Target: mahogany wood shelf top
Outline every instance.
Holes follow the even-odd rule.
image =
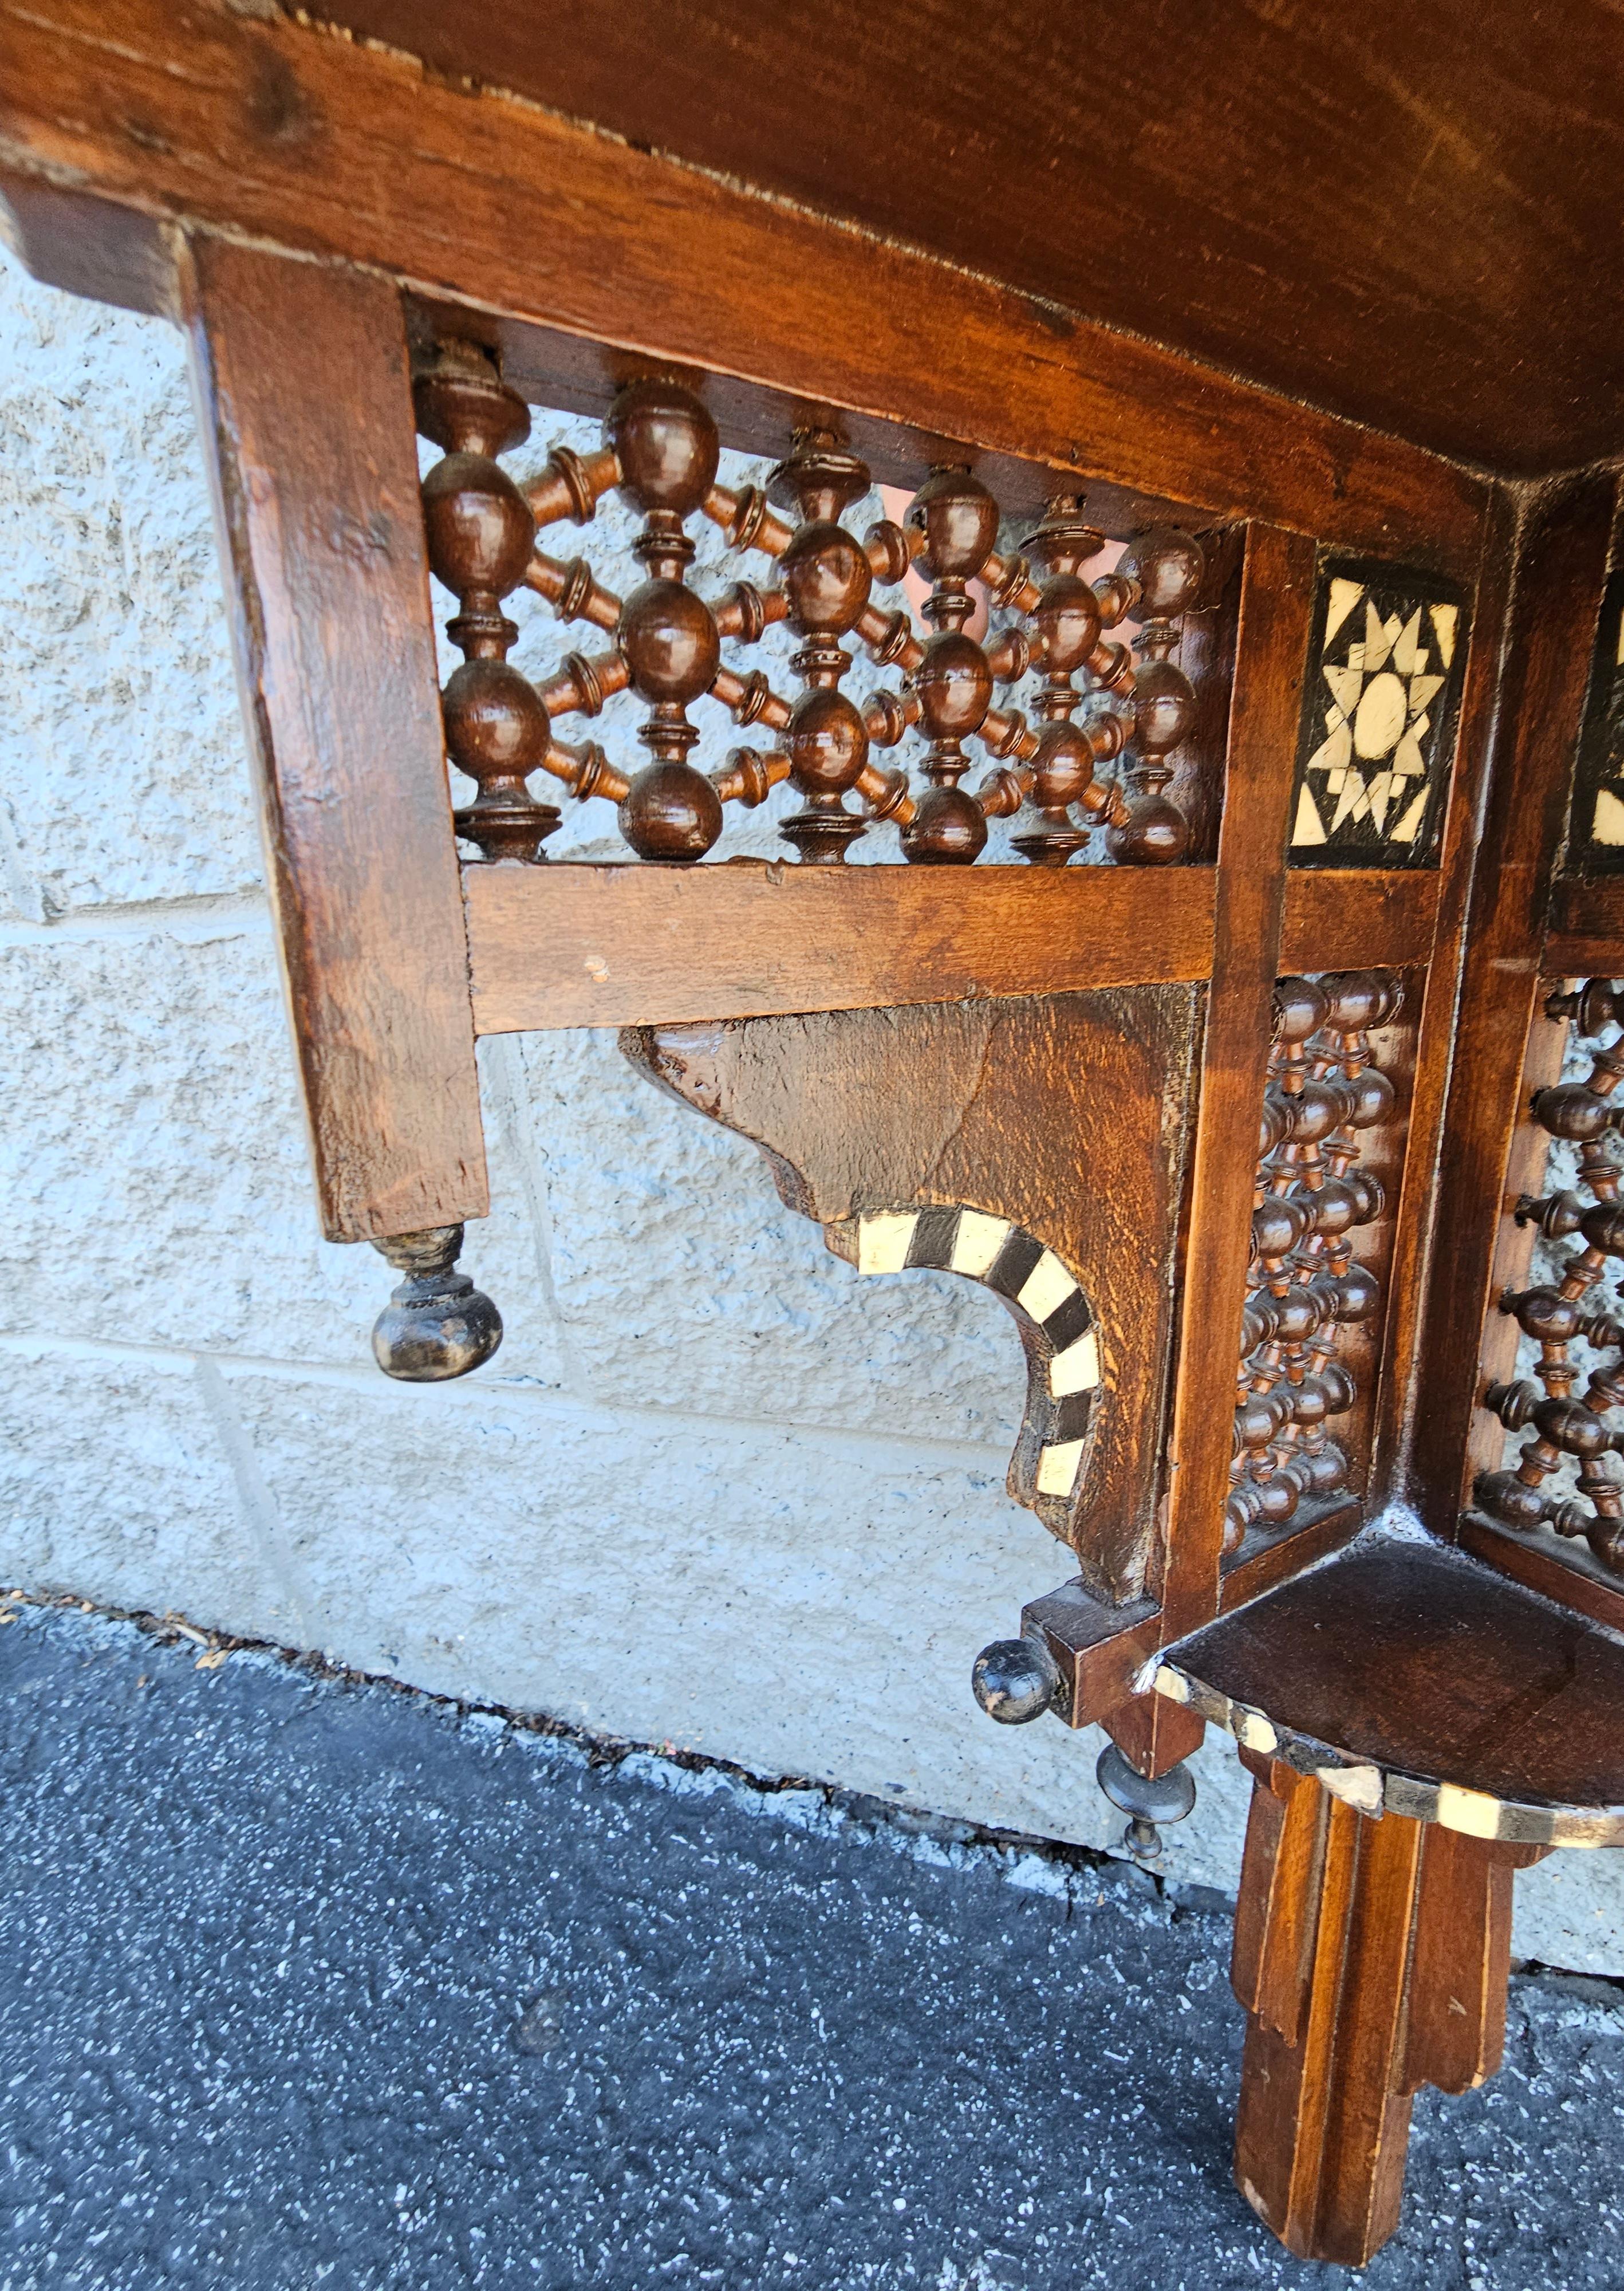
[[[1395,1813],[1481,1837],[1525,1845],[1624,1844],[1624,1641],[1445,1547],[1372,1539],[1163,1651],[1155,1690],[1232,1732],[1244,1748],[1317,1776],[1335,1795],[1369,1814]]]
[[[1470,0],[1412,0],[1396,42],[1391,20],[1293,4],[1241,14],[1149,0],[1124,40],[1119,15],[1097,0],[1040,0],[996,23],[925,0],[876,11],[857,0],[830,0],[813,42],[794,11],[739,11],[711,0],[646,0],[632,38],[612,0],[576,0],[545,12],[514,0],[469,9],[438,0],[328,0],[317,13],[415,57],[454,85],[512,90],[570,117],[597,120],[617,135],[924,249],[1286,391],[1498,470],[1550,470],[1619,450],[1624,414],[1614,345],[1621,320],[1614,186],[1624,156],[1619,41],[1602,0],[1485,10]],[[874,126],[878,89],[893,91],[909,126],[906,165]],[[1110,198],[1099,197],[1101,154],[1133,154]],[[1583,92],[1558,65],[1583,57]]]

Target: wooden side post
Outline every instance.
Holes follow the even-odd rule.
[[[229,585],[243,706],[258,775],[269,872],[309,1121],[323,1230],[334,1240],[373,1239],[446,1226],[488,1212],[464,926],[445,764],[404,326],[398,290],[385,281],[340,268],[266,253],[203,236],[192,241],[185,269],[196,384]]]
[[[1363,2266],[1398,2226],[1413,2094],[1425,2083],[1455,2093],[1487,2079],[1500,2064],[1508,1973],[1513,1871],[1540,1858],[1544,1849],[1480,1840],[1388,1813],[1374,1821],[1283,1764],[1242,1754],[1255,1776],[1232,1965],[1233,1986],[1250,2015],[1236,2134],[1236,2184],[1266,2223],[1298,2256]]]
[[[1164,1643],[1209,1621],[1218,1613],[1222,1539],[1234,1426],[1234,1363],[1238,1352],[1251,1234],[1252,1196],[1285,903],[1288,817],[1314,586],[1314,547],[1301,537],[1254,523],[1246,529],[1225,800],[1217,863],[1212,968],[1208,999],[1173,1400],[1162,1594]],[[1151,1694],[1131,1696],[1102,1721],[1130,1763],[1145,1774],[1162,1774],[1198,1746],[1202,1726],[1190,1710]]]
[[[1615,474],[1599,470],[1547,487],[1533,501],[1520,535],[1484,823],[1476,853],[1450,1087],[1434,1190],[1435,1234],[1412,1394],[1414,1435],[1407,1491],[1428,1528],[1443,1537],[1454,1536],[1469,1475],[1471,1429],[1484,1385],[1477,1366],[1497,1243],[1515,1201],[1505,1180],[1518,1122],[1526,1048],[1540,976],[1550,880],[1564,824],[1571,771],[1617,508]]]

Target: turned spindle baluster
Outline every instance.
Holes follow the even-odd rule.
[[[825,430],[798,433],[794,453],[771,474],[768,500],[798,511],[798,524],[779,560],[788,625],[803,641],[791,663],[806,687],[793,704],[784,737],[792,781],[806,802],[779,830],[807,864],[843,864],[848,846],[866,832],[867,820],[846,808],[845,796],[857,788],[868,768],[868,736],[862,714],[839,687],[852,661],[840,640],[857,627],[869,601],[874,572],[867,551],[839,521],[843,512],[869,491],[868,468]]]
[[[1357,1396],[1354,1378],[1336,1355],[1340,1331],[1371,1319],[1381,1309],[1380,1284],[1352,1254],[1352,1231],[1381,1217],[1386,1202],[1380,1181],[1356,1168],[1360,1132],[1384,1125],[1395,1112],[1393,1084],[1371,1062],[1369,1030],[1393,1022],[1401,1005],[1397,983],[1383,973],[1356,972],[1280,981],[1275,996],[1275,1029],[1262,1127],[1253,1223],[1252,1277],[1244,1319],[1225,1548],[1234,1552],[1249,1531],[1290,1525],[1304,1503],[1336,1494],[1349,1486],[1352,1459],[1326,1430],[1328,1420],[1347,1414]]]
[[[1498,1380],[1488,1386],[1482,1403],[1511,1433],[1532,1430],[1514,1465],[1480,1475],[1473,1489],[1475,1503],[1499,1525],[1525,1533],[1543,1528],[1585,1541],[1606,1567],[1624,1572],[1624,1490],[1607,1459],[1624,1446],[1624,1430],[1609,1417],[1624,1401],[1624,1367],[1601,1360],[1592,1368],[1583,1395],[1574,1393],[1582,1371],[1571,1348],[1579,1342],[1617,1353],[1624,1334],[1615,1322],[1581,1309],[1611,1263],[1624,1258],[1624,1205],[1619,1202],[1619,1172],[1605,1143],[1620,1121],[1614,1097],[1624,1076],[1624,1035],[1594,1048],[1588,1077],[1541,1089],[1531,1102],[1533,1119],[1548,1134],[1579,1148],[1580,1181],[1594,1200],[1569,1191],[1517,1200],[1516,1223],[1535,1225],[1548,1243],[1579,1238],[1584,1246],[1565,1255],[1559,1278],[1502,1295],[1498,1305],[1540,1349],[1533,1369],[1539,1382]],[[1620,1019],[1620,995],[1611,981],[1588,980],[1573,993],[1553,994],[1545,1006],[1552,1019],[1572,1019],[1584,1033],[1593,1033]],[[1577,1497],[1551,1493],[1543,1483],[1570,1462],[1577,1467]]]
[[[623,489],[646,520],[633,549],[647,576],[623,601],[616,635],[634,692],[650,705],[638,736],[654,760],[633,776],[620,806],[621,833],[641,858],[692,863],[710,850],[722,830],[722,803],[712,783],[687,760],[700,736],[687,716],[688,706],[709,690],[720,667],[720,634],[712,607],[685,581],[695,546],[684,529],[685,519],[702,509],[716,480],[720,448],[715,426],[704,406],[687,390],[654,380],[633,383],[619,394],[606,422],[606,438],[618,458]]]
[[[908,679],[919,706],[919,727],[930,743],[923,768],[929,789],[917,801],[913,818],[903,831],[904,851],[913,864],[969,864],[980,856],[987,839],[986,816],[977,800],[958,784],[969,765],[963,743],[981,729],[993,699],[993,672],[985,650],[964,631],[975,606],[967,585],[985,567],[997,536],[998,505],[986,487],[966,469],[934,471],[909,505],[906,522],[924,538],[919,559],[934,584],[921,609],[934,631]]]
[[[1033,631],[1033,661],[1046,676],[1034,706],[1041,725],[1036,751],[1025,773],[1034,816],[1012,839],[1014,846],[1031,864],[1061,867],[1086,846],[1091,828],[1107,815],[1113,798],[1113,786],[1098,778],[1098,768],[1121,752],[1125,738],[1124,720],[1113,708],[1096,709],[1074,722],[1084,696],[1073,679],[1085,668],[1101,634],[1099,602],[1080,567],[1103,547],[1103,535],[1081,516],[1081,496],[1059,495],[1049,502],[1043,520],[1025,543],[1048,572],[1030,609]],[[1081,812],[1083,824],[1075,824],[1073,811]]]
[[[1142,656],[1131,677],[1133,735],[1123,773],[1130,796],[1123,813],[1107,830],[1107,848],[1121,864],[1165,864],[1182,859],[1189,848],[1190,824],[1164,792],[1173,776],[1168,756],[1187,736],[1194,722],[1195,695],[1188,679],[1170,656],[1179,639],[1178,620],[1195,602],[1204,573],[1204,553],[1194,537],[1171,527],[1157,527],[1134,540],[1120,561],[1113,579],[1128,585],[1127,612],[1139,611],[1145,615],[1136,645]]]
[[[535,537],[535,521],[527,502],[494,457],[525,441],[530,427],[527,406],[500,378],[488,355],[475,344],[454,341],[442,344],[434,363],[414,377],[414,398],[419,430],[446,450],[422,482],[422,497],[430,562],[437,579],[459,599],[459,610],[446,630],[466,658],[446,683],[441,698],[447,752],[453,764],[477,783],[476,800],[454,816],[457,833],[478,845],[486,861],[537,862],[561,815],[529,794],[527,776],[544,763],[550,743],[548,713],[534,687],[506,659],[519,629],[502,611],[502,601],[525,581]]]

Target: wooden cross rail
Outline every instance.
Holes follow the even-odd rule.
[[[881,867],[823,870],[744,860],[695,870],[576,864],[535,870],[469,869],[464,879],[476,1032],[485,1033],[592,1025],[615,1025],[1060,993],[1094,986],[1204,980],[1212,974],[1217,870],[1194,867],[1166,873],[979,868],[969,880],[945,872]],[[1285,970],[1423,965],[1429,955],[1439,888],[1435,874],[1374,871],[1292,877],[1288,882],[1279,961]]]

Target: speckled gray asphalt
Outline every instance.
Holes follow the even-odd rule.
[[[199,1671],[197,1649],[95,1617],[26,1606],[0,1636],[0,2285],[23,2287],[929,2287],[940,2291],[1039,2291],[1096,2284],[1189,2291],[1352,2281],[1286,2257],[1233,2192],[1227,2156],[1241,2026],[1225,1977],[1227,1922],[1210,1908],[1169,1902],[1133,1873],[906,1821],[866,1804],[600,1752],[421,1697],[245,1652]],[[1606,1983],[1519,1978],[1505,2073],[1481,2094],[1419,2102],[1404,2227],[1363,2279],[1377,2291],[1624,2286],[1624,1998]]]

